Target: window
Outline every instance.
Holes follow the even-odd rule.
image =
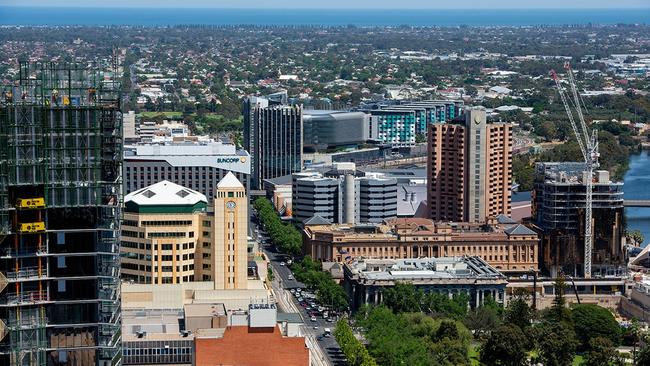
[[[148,233],[148,238],[155,238],[174,237],[186,237],[186,233],[184,232],[151,232],[153,233]],[[190,231],[190,237],[194,236],[193,235],[192,231],[191,233]]]

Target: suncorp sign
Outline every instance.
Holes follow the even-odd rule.
[[[229,164],[234,163],[244,163],[246,162],[246,158],[244,157],[221,157],[217,158],[217,163],[225,163]]]

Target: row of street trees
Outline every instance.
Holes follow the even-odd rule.
[[[254,201],[254,207],[257,211],[257,215],[263,226],[278,250],[287,255],[300,255],[302,251],[302,237],[299,231],[292,225],[288,223],[283,223],[277,214],[271,202],[267,198],[259,197]]]
[[[316,291],[317,298],[321,304],[330,305],[334,310],[341,311],[348,309],[348,298],[345,291],[332,277],[330,273],[322,271],[321,264],[311,259],[308,255],[300,261],[295,262],[291,268],[297,279]]]

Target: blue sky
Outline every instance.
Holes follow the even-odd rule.
[[[207,7],[222,8],[274,8],[278,9],[289,8],[355,8],[374,9],[381,8],[396,9],[466,9],[477,8],[486,9],[545,8],[650,8],[650,0],[507,0],[367,0],[331,0],[321,1],[299,0],[63,0],[0,0],[0,5],[28,6],[71,7],[191,7],[203,8]]]

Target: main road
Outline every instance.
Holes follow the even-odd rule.
[[[313,322],[305,309],[299,305],[295,297],[289,290],[293,288],[301,288],[305,286],[294,278],[291,271],[287,265],[282,265],[286,259],[283,255],[274,251],[271,245],[266,245],[262,244],[260,239],[266,235],[261,228],[257,227],[255,222],[251,219],[252,233],[258,242],[260,242],[260,247],[269,260],[274,276],[272,283],[273,292],[278,306],[282,311],[292,313],[298,313],[303,321],[303,328],[307,343],[311,350],[312,362],[312,366],[343,366],[347,364],[339,346],[333,336],[327,337],[323,336],[325,328],[330,328],[333,332],[336,322],[328,322],[321,317],[317,317]]]

